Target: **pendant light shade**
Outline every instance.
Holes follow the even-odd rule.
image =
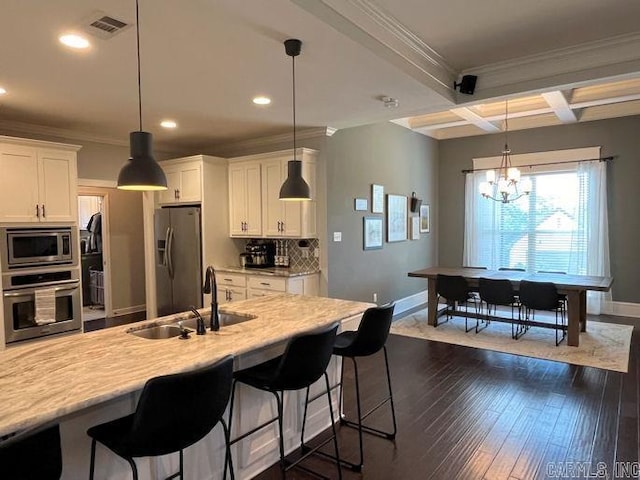
[[[288,173],[287,178],[281,187],[279,194],[279,199],[287,201],[306,201],[311,200],[310,192],[310,188],[302,176],[302,162],[296,159],[296,121],[295,98],[295,57],[300,54],[302,42],[297,39],[289,39],[284,42],[286,54],[292,58],[292,67],[293,127],[293,160],[288,161]]]
[[[163,190],[167,189],[167,183],[165,175],[162,169],[153,157],[152,148],[152,134],[147,132],[140,131],[130,132],[130,158],[121,169],[118,177],[117,188],[125,190],[139,190],[137,191]]]
[[[118,176],[117,189],[144,191],[167,190],[167,181],[164,172],[153,156],[152,149],[152,134],[142,131],[141,73],[140,64],[139,14],[138,0],[136,0],[136,28],[137,50],[138,96],[139,118],[139,131],[130,132],[130,158],[121,169]]]
[[[302,176],[302,162],[299,160],[290,160],[288,163],[288,176],[287,178],[281,187],[279,197],[282,200],[298,201],[303,200],[310,200],[310,188]]]

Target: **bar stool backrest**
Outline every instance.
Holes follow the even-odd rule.
[[[270,384],[271,390],[295,390],[305,388],[319,379],[326,370],[332,355],[336,334],[339,324],[335,322],[327,326],[316,330],[310,333],[296,336],[289,341],[286,347],[274,376]]]
[[[0,478],[28,480],[59,480],[62,473],[62,458],[59,426],[57,424],[39,430],[24,437],[18,436],[8,440],[0,448]]]
[[[437,274],[437,294],[444,298],[450,302],[464,302],[468,300],[470,291],[469,286],[466,280],[463,276]]]
[[[528,308],[536,310],[556,310],[558,307],[558,295],[557,288],[553,282],[536,282],[521,280],[519,288],[519,296],[521,304]]]
[[[140,396],[127,443],[130,456],[158,456],[182,450],[203,438],[220,421],[228,403],[231,391],[233,368],[233,356],[227,356],[213,365],[193,371],[156,377],[147,381]]]
[[[379,351],[385,344],[388,337],[395,307],[394,302],[377,307],[369,308],[364,313],[354,339],[350,346],[346,349],[345,356],[366,356],[371,355]]]
[[[488,304],[493,305],[510,305],[515,302],[515,291],[510,281],[505,279],[499,279],[479,278],[479,290],[480,298]]]

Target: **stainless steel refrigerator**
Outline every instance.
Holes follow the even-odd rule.
[[[170,207],[156,210],[154,215],[155,231],[156,291],[157,295],[158,315],[162,316],[189,310],[191,306],[202,307],[202,290],[200,208],[194,207]]]

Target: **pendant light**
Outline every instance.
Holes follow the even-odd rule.
[[[288,177],[282,185],[279,194],[279,199],[287,201],[300,201],[311,200],[310,193],[310,188],[302,176],[302,162],[296,159],[296,130],[295,87],[295,57],[300,54],[302,42],[297,39],[289,39],[284,42],[286,54],[292,58],[293,98],[293,160],[288,161]]]
[[[121,169],[118,176],[117,189],[144,191],[167,190],[167,181],[163,170],[153,157],[152,148],[152,133],[142,131],[141,73],[140,62],[139,10],[137,0],[136,1],[136,28],[137,50],[138,94],[139,122],[139,131],[130,132],[130,158]]]

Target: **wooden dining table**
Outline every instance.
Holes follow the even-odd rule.
[[[567,342],[569,346],[579,346],[580,331],[585,332],[587,327],[586,310],[586,301],[587,291],[609,291],[613,282],[613,277],[608,277],[550,273],[532,273],[517,271],[496,271],[476,268],[460,267],[431,267],[407,273],[409,277],[427,278],[428,282],[428,325],[437,326],[438,307],[437,284],[437,274],[464,276],[472,290],[478,290],[479,278],[502,279],[510,280],[517,292],[521,280],[544,282],[551,282],[555,284],[559,294],[567,295],[567,313],[568,317]]]

